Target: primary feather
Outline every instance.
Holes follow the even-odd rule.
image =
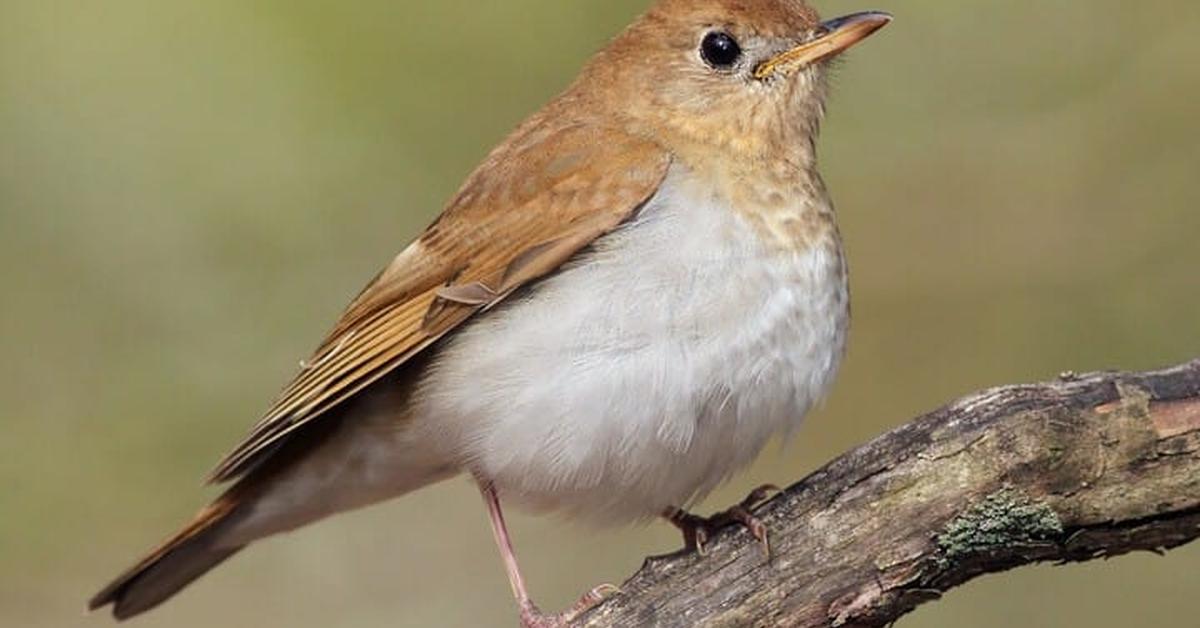
[[[279,442],[410,359],[483,308],[490,307],[523,284],[553,271],[574,253],[630,216],[656,190],[670,160],[665,152],[652,143],[581,122],[559,127],[536,116],[499,147],[467,182],[439,219],[408,247],[354,300],[329,335],[247,437],[217,465],[211,476],[214,481],[231,481],[261,462]],[[466,288],[474,294],[491,295],[475,302],[453,298],[454,288]]]

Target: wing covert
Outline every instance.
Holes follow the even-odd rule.
[[[439,218],[385,268],[348,307],[330,333],[247,436],[212,472],[209,481],[222,482],[237,478],[266,458],[282,441],[433,344],[475,314],[494,305],[518,287],[552,272],[584,246],[621,224],[655,193],[666,172],[671,157],[655,144],[614,131],[581,124],[550,128],[536,117],[521,127],[472,174]]]

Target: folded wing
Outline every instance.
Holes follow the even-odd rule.
[[[251,432],[212,472],[210,481],[223,482],[237,478],[266,459],[279,444],[384,375],[397,368],[474,315],[495,304],[517,288],[556,269],[589,243],[620,225],[654,194],[669,165],[669,155],[655,144],[606,129],[579,124],[552,127],[535,117],[520,128],[471,176],[440,217],[381,272],[348,307],[337,324]]]

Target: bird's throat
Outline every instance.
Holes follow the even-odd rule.
[[[817,246],[841,246],[833,206],[819,173],[809,164],[799,165],[790,161],[784,161],[735,164],[722,160],[702,163],[692,168],[686,184],[697,198],[715,198],[736,213],[752,227],[767,247],[783,253],[801,251]]]

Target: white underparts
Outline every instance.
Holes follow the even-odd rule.
[[[712,489],[755,457],[772,435],[795,427],[808,409],[828,391],[843,351],[849,297],[836,236],[803,251],[770,250],[742,217],[718,199],[698,196],[683,169],[675,165],[658,193],[631,223],[600,240],[574,264],[478,319],[450,339],[423,380],[413,419],[414,440],[428,443],[458,465],[494,482],[502,497],[531,507],[598,521],[619,522],[654,516],[670,505],[684,505]]]

